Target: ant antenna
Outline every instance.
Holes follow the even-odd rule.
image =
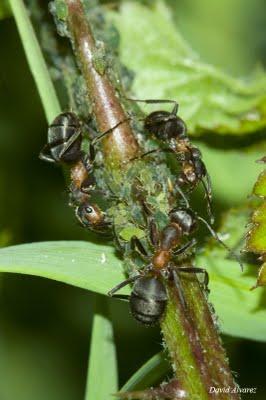
[[[142,102],[148,104],[158,104],[169,103],[174,104],[173,110],[172,110],[171,114],[176,115],[177,115],[178,111],[179,105],[175,100],[171,100],[163,99],[162,100],[150,99],[142,100],[144,99],[133,99],[125,97],[125,99],[129,101]]]
[[[207,185],[203,179],[201,181],[204,189],[207,202],[207,210],[210,218],[210,222],[212,226],[214,222],[214,218],[212,208],[212,198],[211,187],[211,183],[209,174],[206,175],[207,179]]]
[[[243,270],[243,265],[238,255],[228,246],[220,239],[218,235],[212,228],[206,220],[200,216],[197,215],[197,219],[201,221],[206,226],[213,237],[230,253],[238,262],[242,272]]]
[[[106,131],[102,133],[98,136],[93,139],[91,143],[93,144],[91,145],[93,145],[103,138],[105,136],[110,133],[120,125],[127,121],[131,119],[131,117],[128,117],[119,122],[117,124]]]

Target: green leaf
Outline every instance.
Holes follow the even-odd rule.
[[[92,339],[91,340],[89,363],[85,400],[100,400],[105,399],[113,400],[113,395],[118,389],[118,381],[117,366],[115,344],[113,329],[109,314],[108,306],[106,300],[97,295],[96,302],[95,313],[93,319]]]
[[[250,223],[246,237],[246,250],[253,252],[260,255],[260,260],[264,262],[258,272],[258,278],[256,283],[253,287],[254,289],[260,286],[266,286],[266,265],[265,261],[266,255],[266,194],[266,170],[264,170],[259,176],[254,186],[253,191],[254,195],[263,199],[263,202],[256,208],[251,217]],[[260,161],[265,163],[265,156]]]
[[[151,358],[136,371],[131,377],[123,386],[120,390],[122,393],[127,391],[143,389],[152,385],[157,381],[160,381],[171,369],[170,363],[166,358],[164,352],[160,352]]]
[[[115,255],[115,250],[111,247],[80,241],[59,241],[55,242],[46,242],[26,244],[8,247],[0,249],[0,272],[4,272],[21,273],[43,277],[55,280],[89,290],[98,293],[105,294],[114,286],[124,278],[121,261]],[[123,293],[129,293],[129,289],[125,288]]]
[[[259,197],[266,197],[266,170],[264,170],[259,176],[257,181],[255,185],[253,190],[253,194]]]
[[[113,287],[124,279],[121,261],[116,258],[114,248],[80,241],[58,242],[49,242],[26,244],[8,247],[0,249],[0,272],[9,272],[35,275],[52,279],[93,291],[99,293],[105,294]],[[250,271],[256,272],[256,266],[245,266],[244,274],[236,261],[224,258],[228,255],[215,244],[197,256],[195,265],[206,268],[210,276],[210,300],[216,309],[223,332],[232,335],[262,341],[266,339],[266,311],[262,304],[262,288],[253,291],[249,290],[255,283]],[[244,227],[247,216],[241,214],[240,216],[231,214],[229,219],[231,223],[230,227],[225,227],[222,232],[228,235],[229,239],[225,240],[228,245],[232,245],[230,238],[234,238],[234,244],[237,235],[242,234],[238,227]],[[120,291],[125,294],[130,293],[129,286]]]
[[[251,219],[251,227],[248,232],[247,239],[246,250],[250,251],[255,253],[262,254],[266,253],[266,200],[253,212]]]
[[[180,115],[188,124],[190,133],[199,134],[206,130],[226,134],[242,134],[264,128],[266,124],[266,76],[264,72],[258,72],[246,80],[232,78],[213,66],[204,63],[185,41],[174,24],[169,11],[162,1],[153,2],[152,6],[148,7],[138,2],[127,1],[122,3],[119,13],[110,12],[110,17],[120,32],[121,42],[120,50],[123,63],[135,72],[133,87],[136,97],[161,99],[168,98],[177,100],[180,105]]]
[[[11,16],[11,10],[9,4],[7,0],[1,0],[0,9],[0,20],[3,19],[4,19]]]
[[[208,269],[210,280],[210,302],[213,304],[219,319],[219,324],[223,332],[234,336],[238,336],[262,341],[266,339],[266,326],[265,321],[266,315],[266,311],[263,299],[264,292],[262,288],[255,291],[250,290],[254,284],[254,280],[258,267],[250,264],[244,264],[244,271],[242,272],[238,263],[229,258],[227,253],[220,245],[219,248],[215,242],[211,242],[209,246],[200,254],[196,258],[196,266]],[[223,240],[229,247],[234,248],[243,241],[245,225],[249,214],[249,209],[241,209],[239,210],[233,210],[227,214],[220,232]]]
[[[22,0],[9,0],[13,15],[15,19],[19,33],[29,66],[37,87],[44,109],[48,123],[55,119],[53,118],[61,112],[60,105],[52,82],[43,56],[26,8]]]

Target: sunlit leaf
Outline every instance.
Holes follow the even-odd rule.
[[[113,287],[124,279],[121,262],[116,256],[113,248],[80,241],[71,241],[67,242],[48,242],[19,245],[0,249],[0,271],[35,275],[56,280],[93,291],[99,293],[105,294]],[[214,305],[218,315],[222,331],[232,335],[257,340],[266,340],[266,311],[263,305],[261,287],[254,291],[249,291],[254,284],[254,278],[250,272],[257,273],[257,266],[245,266],[243,274],[237,262],[226,258],[226,252],[216,244],[210,248],[198,255],[195,264],[200,267],[206,268],[210,275],[210,300]],[[239,232],[239,227],[244,227],[247,216],[240,214],[235,216],[231,214],[229,220],[231,225],[224,228],[221,232],[228,235],[227,244],[232,245],[242,232]],[[126,286],[120,293],[128,294],[130,289]]]
[[[124,278],[122,271],[121,261],[115,255],[115,251],[112,247],[93,244],[81,241],[59,241],[57,242],[46,242],[26,244],[8,247],[0,249],[0,271],[4,272],[25,273],[31,275],[35,275],[55,280],[86,289],[98,293],[105,294],[120,281]]]
[[[260,255],[260,259],[263,263],[258,273],[258,278],[256,283],[253,288],[266,285],[266,266],[265,262],[266,256],[266,194],[266,170],[263,170],[259,176],[254,186],[253,190],[253,194],[258,197],[263,199],[261,204],[256,208],[251,217],[246,238],[246,250],[254,253]],[[265,163],[265,156],[259,161]]]
[[[126,1],[122,3],[119,13],[111,13],[111,17],[120,33],[121,37],[121,57],[126,66],[135,72],[133,87],[136,97],[161,99],[165,98],[176,99],[180,105],[180,115],[187,121],[190,133],[199,134],[206,129],[217,133],[232,134],[239,134],[246,133],[260,129],[266,126],[266,74],[261,71],[253,75],[247,80],[236,79],[227,75],[217,68],[211,65],[205,64],[189,46],[178,31],[178,27],[174,25],[171,14],[162,1],[153,2],[149,7],[137,2]]]
[[[113,393],[117,392],[118,388],[118,382],[117,367],[115,343],[113,329],[108,310],[108,306],[105,300],[98,295],[95,300],[95,313],[93,319],[93,323],[92,336],[90,350],[88,374],[85,400],[95,399],[93,400],[113,399]]]

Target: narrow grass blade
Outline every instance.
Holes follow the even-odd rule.
[[[33,76],[42,102],[47,120],[49,123],[58,114],[60,113],[60,105],[52,82],[40,47],[25,6],[22,0],[10,0],[11,9],[16,22],[17,26],[28,62],[31,72]]]
[[[121,392],[130,391],[143,389],[149,387],[154,384],[162,378],[169,372],[170,372],[171,368],[170,364],[165,355],[163,351],[158,353],[151,358],[137,371],[131,377],[123,386],[120,390]]]
[[[109,313],[107,300],[100,296],[96,296],[95,303],[95,312],[93,322],[92,337],[91,341],[89,363],[86,389],[85,400],[109,400],[114,399],[113,395],[118,389],[118,379],[116,355],[115,343],[114,338],[112,324],[109,318]]]

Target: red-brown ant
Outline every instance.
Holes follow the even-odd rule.
[[[132,249],[137,251],[145,260],[147,264],[144,269],[134,276],[129,278],[112,289],[107,295],[128,299],[132,313],[136,320],[146,325],[153,325],[157,323],[163,315],[167,301],[167,294],[166,289],[162,281],[164,277],[178,282],[177,273],[181,272],[200,273],[205,273],[205,284],[207,287],[208,277],[206,270],[200,268],[175,266],[174,259],[176,256],[185,252],[196,243],[194,239],[181,247],[177,248],[181,243],[183,236],[191,234],[195,228],[195,221],[184,214],[181,217],[182,221],[182,226],[174,217],[172,218],[170,214],[170,222],[163,230],[160,235],[154,221],[150,221],[150,241],[154,248],[153,254],[149,256],[141,241],[134,236],[131,240]],[[134,282],[133,288],[130,296],[124,296],[114,294],[123,287]]]
[[[112,296],[123,287],[131,283],[134,283],[130,296],[114,295],[119,298],[128,299],[131,311],[136,320],[146,325],[153,325],[157,323],[163,315],[167,301],[167,294],[162,279],[173,279],[177,288],[181,300],[185,306],[185,301],[179,287],[178,274],[183,272],[190,273],[203,273],[205,277],[204,280],[204,286],[207,290],[208,282],[208,272],[204,269],[190,266],[176,265],[174,258],[184,253],[190,248],[196,244],[195,238],[181,246],[184,237],[190,236],[198,227],[198,221],[203,222],[209,230],[214,238],[229,251],[231,250],[218,236],[204,219],[189,209],[181,208],[175,208],[169,214],[170,221],[160,234],[153,220],[149,222],[150,241],[154,249],[153,253],[150,257],[139,239],[134,236],[131,240],[132,250],[136,250],[147,263],[145,267],[136,275],[129,278],[112,289],[107,295]]]
[[[180,194],[179,184],[181,186],[187,186],[189,192],[193,190],[197,185],[201,181],[204,189],[207,201],[208,212],[210,217],[211,223],[213,223],[213,217],[211,205],[212,199],[211,181],[205,165],[202,159],[202,155],[199,149],[192,145],[187,135],[187,128],[185,123],[181,118],[177,116],[178,108],[178,103],[173,100],[154,100],[150,99],[146,100],[132,99],[126,99],[128,100],[150,104],[167,103],[172,103],[174,106],[171,112],[160,110],[152,112],[144,118],[144,129],[150,134],[167,144],[167,148],[148,151],[140,157],[143,157],[153,153],[163,151],[175,153],[181,166],[181,172],[178,177],[176,184]]]

